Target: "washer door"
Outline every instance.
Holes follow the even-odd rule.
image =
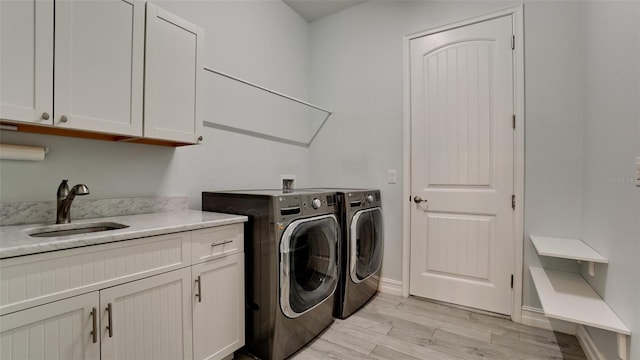
[[[295,318],[311,310],[333,294],[337,285],[337,251],[339,227],[336,217],[332,215],[325,215],[307,219],[303,219],[292,222],[285,230],[282,236],[280,244],[280,302],[283,313],[290,318]]]
[[[377,207],[356,212],[352,219],[350,231],[350,274],[351,280],[355,283],[360,283],[376,273],[380,269],[383,253],[383,243],[382,220],[381,208]]]

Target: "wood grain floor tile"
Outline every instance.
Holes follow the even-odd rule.
[[[383,346],[378,345],[373,351],[370,356],[371,359],[384,360],[421,360],[417,358],[400,352],[398,352],[387,348]]]
[[[313,341],[290,358],[296,360],[324,360],[328,359],[349,360],[373,359],[380,360],[555,360],[587,360],[575,336],[561,334],[516,323],[503,317],[479,313],[417,298],[406,298],[379,293],[375,298],[347,319],[336,321]],[[237,353],[236,360],[255,360]]]

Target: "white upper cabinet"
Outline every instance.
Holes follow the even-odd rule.
[[[100,0],[98,1],[57,1],[55,9],[55,61],[54,104],[55,108],[54,125],[76,129],[130,135],[142,135],[142,110],[144,55],[144,2],[135,0]]]
[[[198,143],[201,139],[203,120],[201,102],[199,98],[202,67],[204,36],[201,28],[150,3],[147,3],[145,78],[145,110],[144,137],[174,141],[184,143]]]
[[[53,116],[53,53],[54,5],[53,0],[1,0],[0,5],[0,119],[51,125]]]
[[[113,141],[129,137],[131,141],[171,145],[195,144],[202,140],[203,117],[200,97],[204,36],[201,28],[150,3],[146,4],[145,19],[145,0],[0,0],[0,120],[41,125],[53,126],[61,130],[49,129],[50,133],[84,137],[96,132],[113,135]],[[24,127],[20,130],[42,132],[36,128]]]

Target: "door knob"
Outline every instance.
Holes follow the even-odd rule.
[[[420,196],[415,196],[413,199],[414,202],[419,204],[419,203],[423,202],[427,202],[427,200],[423,200]]]

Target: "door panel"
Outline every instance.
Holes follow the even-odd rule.
[[[167,139],[189,143],[196,143],[199,135],[202,133],[203,119],[201,111],[199,84],[202,71],[204,36],[203,29],[150,3],[147,7],[145,86],[145,124],[144,133],[145,137]]]
[[[121,360],[132,359],[188,359],[192,357],[191,333],[192,329],[191,314],[191,272],[189,267],[117,286],[100,291],[102,342],[102,359],[117,359]],[[111,303],[111,323],[109,319],[109,313],[106,309]],[[112,330],[111,336],[107,329],[109,325]]]
[[[426,200],[411,206],[411,241],[410,294],[506,314],[511,313],[511,295],[510,280],[513,269],[513,211],[511,207],[514,179],[513,85],[511,37],[512,33],[511,15],[413,39],[410,43],[411,60],[412,194]]]
[[[53,113],[53,0],[1,0],[0,5],[0,115],[1,119],[51,125]],[[44,112],[49,114],[48,120],[43,119]]]
[[[434,170],[429,172],[429,185],[434,186],[440,185],[445,186],[467,185],[490,186],[492,169],[491,156],[493,145],[490,131],[492,118],[490,105],[491,85],[489,76],[491,68],[492,41],[463,41],[446,46],[424,55],[423,61],[426,72],[426,91],[424,99],[426,103],[427,139],[429,146],[426,167]]]
[[[219,259],[198,264],[193,266],[192,271],[194,280],[200,281],[199,286],[195,285],[195,293],[199,297],[192,297],[193,307],[193,360],[217,360],[225,358],[230,352],[244,345],[245,308],[244,293],[244,252]]]
[[[56,3],[55,60],[55,110],[54,125],[94,131],[109,132],[127,135],[142,135],[142,106],[144,39],[144,3],[136,0],[101,0],[97,1],[61,1]],[[61,120],[62,115],[68,117],[67,123]]]
[[[94,292],[87,294],[73,297],[2,316],[0,323],[0,359],[52,359],[100,359],[99,335],[93,343],[91,334],[93,327],[92,310],[98,306],[98,292]]]

